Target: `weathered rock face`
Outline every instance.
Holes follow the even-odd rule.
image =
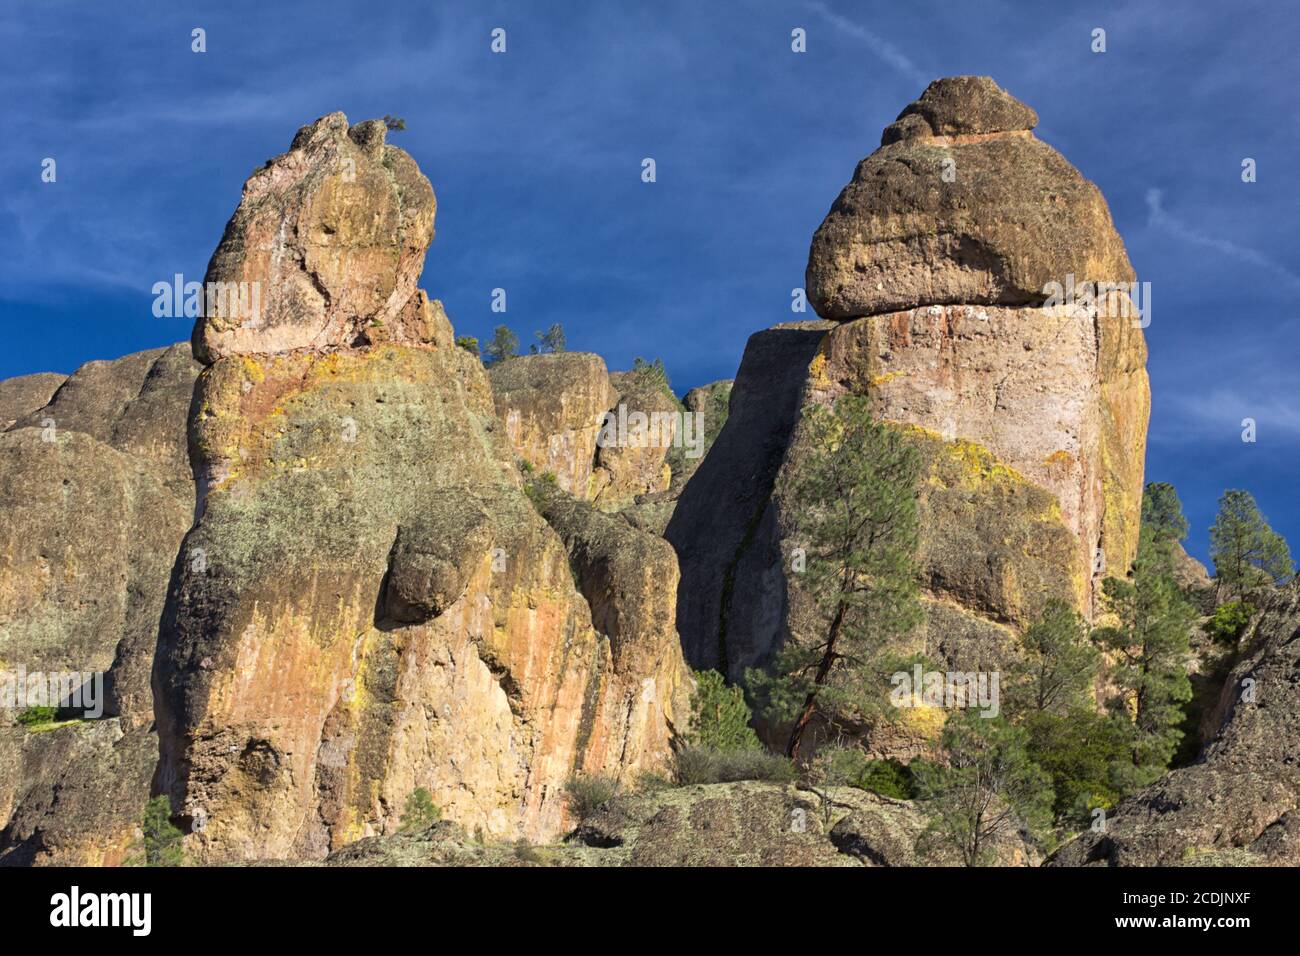
[[[638,496],[668,490],[673,472],[667,461],[669,454],[684,438],[677,433],[681,423],[681,405],[668,387],[651,375],[634,371],[611,374],[611,384],[617,393],[610,422],[631,421],[628,440],[602,443],[597,450],[595,484],[598,489],[593,500],[601,510],[618,510],[633,503]],[[632,416],[646,416],[645,433],[637,432],[642,419]],[[614,429],[607,429],[606,434],[612,434]]]
[[[566,545],[577,584],[589,604],[593,625],[610,640],[614,664],[620,671],[663,675],[677,683],[660,690],[664,699],[671,701],[673,714],[687,714],[689,709],[689,688],[676,677],[675,663],[682,656],[675,624],[676,591],[680,580],[676,558],[670,545],[661,538],[630,526],[627,522],[562,493],[540,493],[538,509]]]
[[[1294,582],[1276,593],[1242,638],[1246,650],[1224,684],[1214,720],[1219,730],[1195,764],[1174,770],[1152,786],[1120,804],[1108,819],[1105,833],[1086,832],[1057,852],[1052,861],[1056,865],[1167,865],[1185,862],[1284,865],[1300,865],[1300,771],[1295,762],[1295,742],[1300,732],[1300,583]]]
[[[1136,551],[1149,397],[1144,368],[1146,353],[1141,334],[1117,308],[1060,307],[1031,309],[938,305],[861,319],[831,330],[810,374],[809,395],[813,401],[828,401],[846,392],[871,395],[874,413],[883,420],[921,427],[950,442],[959,439],[967,444],[952,450],[970,459],[970,442],[991,459],[988,467],[1049,492],[1060,510],[1053,518],[1071,533],[1076,555],[1053,563],[1070,577],[1067,586],[1079,607],[1090,608],[1092,568],[1126,569]],[[988,610],[1006,619],[1022,620],[1025,612],[1025,599],[1002,600]],[[1107,357],[1122,353],[1123,365]],[[1118,414],[1112,398],[1126,406]]]
[[[665,463],[671,473],[667,489],[637,495],[633,502],[619,509],[619,515],[635,526],[659,536],[664,535],[683,490],[712,447],[728,417],[732,380],[723,380],[689,390],[682,402],[689,419],[683,418],[683,428],[692,428],[692,442],[687,442],[684,433],[681,447],[670,448]]]
[[[197,367],[186,345],[83,365],[37,408],[28,407],[0,438],[0,649],[0,669],[51,672],[104,673],[103,717],[35,733],[16,727],[0,731],[0,763],[11,769],[0,789],[0,860],[7,863],[115,863],[124,857],[145,800],[157,750],[153,732],[149,674],[172,563],[193,511],[193,485],[185,458],[185,420]]]
[[[396,829],[406,799],[416,787],[427,788],[447,819],[492,837],[548,839],[566,826],[565,783],[575,772],[631,776],[664,763],[689,690],[681,653],[649,621],[639,631],[613,612],[593,627],[592,609],[575,585],[565,544],[525,497],[487,376],[474,356],[456,347],[442,308],[417,291],[404,304],[400,326],[418,333],[388,338],[380,325],[324,348],[283,349],[320,325],[322,305],[284,300],[267,321],[275,337],[232,339],[198,379],[189,430],[201,515],[181,548],[203,560],[179,562],[162,624],[153,682],[161,752],[155,783],[190,829],[189,848],[200,861],[321,856],[359,837]],[[588,356],[592,434],[610,398],[604,366]],[[373,239],[366,221],[344,220],[330,240],[341,248],[365,247]],[[609,600],[616,609],[642,592],[614,569]],[[373,257],[398,272],[376,286],[400,288],[406,261],[399,236],[395,255]],[[310,191],[291,195],[284,222],[303,221],[315,201]],[[262,215],[260,192],[247,193],[233,224]],[[345,150],[328,116],[326,142]],[[672,588],[660,597],[669,629]],[[574,356],[537,356],[543,363],[572,363]],[[269,281],[252,264],[243,275]],[[586,477],[570,472],[566,479],[577,488]]]
[[[591,500],[599,490],[594,474],[597,440],[604,414],[615,402],[617,395],[603,360],[595,354],[569,352],[523,356],[495,364],[488,372],[497,413],[516,452],[538,472],[555,474],[559,488],[583,500]]]
[[[0,430],[8,429],[18,419],[45,406],[56,391],[66,380],[66,376],[54,373],[38,373],[0,381]]]
[[[806,281],[809,299],[822,317],[840,320],[933,304],[1022,305],[1042,303],[1047,282],[1065,283],[1068,273],[1077,281],[1132,282],[1133,272],[1100,192],[1052,148],[1032,137],[1037,115],[984,77],[956,77],[937,80],[884,131],[881,148],[861,162],[813,238]]]
[[[852,788],[834,787],[816,793],[787,785],[750,781],[664,789],[616,797],[580,825],[572,837],[562,844],[523,847],[477,842],[459,828],[445,822],[420,832],[359,841],[328,857],[328,866],[881,866],[956,865],[956,859],[930,850],[917,853],[917,839],[926,822],[916,805]],[[999,865],[1034,865],[1037,853],[1013,834],[998,838],[996,849]]]
[[[1119,295],[1057,306],[1042,304],[1045,282],[1133,279],[1100,195],[1055,153],[1029,136],[1035,115],[984,79],[939,81],[889,129],[882,149],[864,161],[814,239],[808,271],[810,297],[827,321],[780,325],[751,337],[731,395],[730,416],[707,457],[686,486],[666,533],[681,563],[678,622],[688,659],[695,667],[718,667],[736,681],[747,667],[765,665],[785,640],[811,640],[817,627],[789,561],[797,542],[785,498],[803,459],[801,409],[851,393],[870,397],[875,417],[903,428],[922,454],[919,554],[927,620],[900,653],[918,652],[958,670],[999,670],[1018,654],[1017,633],[1051,597],[1063,597],[1091,615],[1095,582],[1106,569],[1127,568],[1136,551],[1149,399],[1142,332]],[[876,753],[910,756],[920,744],[906,733],[890,733],[888,743],[866,742]],[[941,159],[956,157],[957,181],[943,180]]]
[[[396,325],[415,289],[432,234],[436,204],[432,188],[408,154],[385,143],[386,128],[382,121],[367,121],[350,127],[343,113],[332,113],[299,130],[288,153],[272,159],[249,178],[240,204],[210,262],[206,276],[207,318],[195,324],[194,355],[208,364],[226,355],[348,345],[371,329]]]

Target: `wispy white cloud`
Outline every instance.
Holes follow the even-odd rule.
[[[808,7],[843,33],[863,43],[886,64],[919,87],[927,86],[930,77],[915,65],[912,60],[892,43],[862,25],[837,13],[818,0],[813,0]]]
[[[1254,265],[1270,272],[1292,285],[1300,287],[1300,275],[1257,250],[1228,239],[1208,234],[1187,225],[1164,210],[1162,189],[1149,188],[1145,197],[1148,210],[1148,227],[1158,229],[1180,240],[1209,248],[1231,258]]]

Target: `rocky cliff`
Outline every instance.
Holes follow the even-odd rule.
[[[1095,584],[1107,568],[1126,568],[1135,554],[1149,398],[1141,323],[1121,293],[1103,288],[1099,297],[1054,301],[1050,284],[1131,283],[1134,276],[1100,193],[1050,147],[1033,137],[1036,115],[984,77],[938,80],[885,131],[880,148],[862,161],[813,238],[807,273],[808,297],[824,320],[780,325],[750,338],[732,394],[730,417],[707,458],[686,487],[666,532],[682,563],[678,622],[688,659],[697,667],[720,667],[734,679],[768,660],[784,640],[806,640],[805,601],[789,559],[793,542],[782,491],[800,467],[800,409],[850,393],[869,396],[876,417],[905,429],[922,453],[920,561],[928,621],[909,648],[961,670],[995,669],[1015,655],[1016,633],[1052,595],[1066,596],[1090,616]]]
[[[196,385],[188,436],[199,489],[199,519],[186,537],[177,566],[162,624],[154,677],[161,756],[155,781],[190,830],[193,853],[205,860],[321,855],[361,836],[393,829],[413,788],[426,788],[448,818],[493,836],[541,838],[565,827],[564,784],[576,772],[628,775],[663,763],[689,687],[679,649],[660,640],[645,654],[636,653],[636,633],[603,634],[572,576],[564,543],[525,497],[487,377],[474,357],[458,348],[441,306],[413,288],[433,226],[433,190],[404,152],[386,144],[382,123],[349,124],[335,113],[299,132],[290,150],[253,175],[208,273],[276,288],[262,315],[235,326],[224,315],[199,321],[194,353],[207,364]]]
[[[1053,865],[1155,866],[1188,863],[1199,865],[1300,865],[1300,771],[1295,762],[1295,743],[1300,733],[1300,582],[1294,582],[1273,594],[1241,639],[1241,658],[1222,685],[1217,705],[1207,719],[1217,730],[1194,764],[1176,769],[1111,812],[1102,829],[1085,832],[1054,855]]]
[[[0,656],[7,667],[108,671],[108,704],[102,718],[0,731],[0,857],[6,862],[121,862],[137,841],[141,810],[151,791],[169,796],[192,858],[202,861],[319,857],[359,837],[393,830],[413,789],[428,789],[446,819],[489,837],[550,839],[568,828],[565,783],[577,773],[630,778],[664,766],[692,690],[673,624],[677,565],[668,545],[623,523],[602,530],[603,515],[540,514],[527,495],[486,374],[476,359],[458,347],[441,304],[416,288],[437,208],[431,186],[407,154],[387,144],[382,121],[351,125],[338,113],[300,129],[289,150],[255,171],[209,265],[204,310],[190,345],[85,366],[72,376],[29,376],[0,386],[3,563],[0,567]],[[596,413],[618,397],[600,363]]]
[[[32,376],[0,386],[7,405],[0,415],[13,420],[0,436],[0,651],[0,669],[9,672],[103,674],[102,713],[97,720],[60,723],[35,731],[5,725],[0,733],[0,862],[117,863],[125,858],[144,803],[157,754],[149,680],[155,643],[173,560],[193,514],[193,487],[186,452],[185,420],[198,367],[184,345],[84,365],[71,376]]]

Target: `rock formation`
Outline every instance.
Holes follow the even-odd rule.
[[[390,338],[420,340],[419,333],[406,334],[403,309],[412,298],[432,235],[436,204],[432,188],[408,154],[387,144],[384,121],[373,120],[349,126],[343,113],[333,113],[300,130],[287,153],[256,170],[244,186],[242,199],[211,259],[204,282],[209,314],[194,327],[194,357],[208,364],[229,355],[351,345],[371,329],[397,325]]]
[[[104,673],[103,717],[34,733],[12,726],[0,732],[0,862],[116,863],[126,855],[146,797],[156,756],[149,674],[172,563],[193,512],[193,486],[186,457],[185,419],[197,370],[186,345],[85,364],[70,377],[34,375],[18,381],[30,396],[3,413],[17,419],[0,436],[0,652],[0,671]],[[0,394],[13,396],[17,389],[0,387]]]
[[[924,814],[910,801],[892,799],[854,788],[836,787],[814,792],[790,785],[748,781],[655,790],[616,797],[583,822],[564,843],[540,846],[483,845],[454,824],[440,823],[423,832],[364,839],[333,854],[325,862],[330,866],[768,866],[880,866],[957,865],[955,857],[938,850],[918,855],[915,841],[925,825]],[[996,840],[997,865],[1016,866],[1036,865],[1039,855],[1015,834],[1004,834]]]
[[[196,385],[189,430],[200,516],[183,543],[162,624],[153,681],[161,751],[155,786],[170,797],[197,859],[216,860],[321,856],[359,837],[395,829],[409,793],[424,786],[449,819],[501,838],[555,836],[566,826],[565,783],[575,773],[635,774],[663,763],[690,689],[679,650],[659,629],[643,654],[635,627],[602,634],[572,576],[564,543],[525,497],[487,377],[476,359],[457,347],[441,306],[413,288],[432,229],[433,192],[405,152],[385,144],[382,123],[348,124],[334,113],[299,132],[290,150],[253,175],[209,268],[209,277],[270,286],[263,314],[236,324],[223,315],[198,321],[194,353],[207,364]],[[610,403],[603,367],[593,374],[592,412]],[[669,581],[658,599],[672,607]],[[543,356],[557,365],[582,357]]]
[[[618,512],[639,528],[661,534],[683,488],[726,420],[730,382],[720,382],[694,389],[683,404],[653,367],[610,374],[597,354],[567,352],[516,357],[493,365],[489,370],[498,416],[524,466],[542,475],[553,474],[559,488],[607,512]],[[687,424],[683,414],[694,416]]]
[[[1134,275],[1101,193],[1051,147],[1032,137],[1038,116],[985,77],[966,76],[936,80],[882,135],[881,148],[862,161],[814,236],[807,273],[807,293],[820,316],[844,320],[930,305],[1037,305],[1043,301],[1045,284],[1073,275],[1077,281],[1132,282]]]
[[[618,398],[602,358],[590,353],[569,352],[524,356],[497,363],[488,371],[497,413],[518,455],[540,474],[552,473],[561,489],[583,500],[592,500],[596,491],[594,473],[598,434],[604,414]]]
[[[751,336],[731,395],[730,418],[685,490],[665,532],[681,562],[678,622],[688,659],[695,667],[718,667],[737,680],[747,667],[765,664],[783,641],[807,639],[806,600],[788,563],[792,532],[784,518],[783,489],[800,466],[800,409],[848,393],[870,396],[875,416],[907,430],[922,453],[920,562],[928,621],[906,652],[919,652],[963,670],[994,669],[1016,654],[1016,633],[1051,596],[1066,597],[1091,616],[1094,584],[1106,568],[1126,568],[1135,554],[1149,398],[1142,333],[1118,292],[1080,301],[1048,302],[1047,283],[1131,283],[1133,274],[1099,191],[1031,132],[1036,115],[985,78],[964,77],[937,81],[885,131],[880,149],[862,162],[813,238],[808,267],[808,297],[825,320],[785,324]]]
[[[1300,672],[1300,582],[1294,582],[1274,594],[1242,638],[1243,655],[1224,683],[1212,719],[1219,731],[1194,764],[1176,769],[1140,793],[1120,804],[1110,815],[1103,832],[1087,831],[1054,854],[1053,865],[1154,866],[1189,862],[1201,865],[1300,865],[1300,771],[1295,762],[1295,742],[1300,734],[1300,695],[1297,691],[1297,676]]]

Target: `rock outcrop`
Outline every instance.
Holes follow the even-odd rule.
[[[669,454],[685,440],[677,431],[683,424],[681,417],[682,406],[666,383],[651,372],[631,371],[611,374],[611,383],[617,394],[608,420],[613,427],[606,430],[606,435],[615,434],[620,422],[631,421],[627,441],[604,442],[597,449],[594,504],[603,510],[618,510],[631,504],[640,496],[668,490],[672,477],[672,469],[668,462]],[[641,418],[632,416],[645,416],[644,432],[640,432]]]
[[[1175,863],[1300,866],[1300,772],[1295,759],[1295,743],[1300,733],[1300,582],[1294,582],[1274,594],[1243,637],[1243,655],[1225,681],[1212,719],[1219,731],[1194,764],[1177,769],[1120,805],[1109,815],[1104,832],[1086,832],[1057,852],[1051,862],[1055,865],[1155,866]]]
[[[881,149],[864,160],[813,239],[808,270],[809,297],[824,319],[775,327],[751,336],[732,392],[728,422],[684,491],[665,533],[681,560],[678,626],[692,666],[721,668],[733,680],[768,661],[785,640],[811,640],[806,598],[789,566],[795,540],[784,498],[802,459],[801,409],[848,393],[869,396],[875,417],[905,430],[922,454],[920,551],[926,622],[901,653],[920,653],[955,670],[999,669],[1015,659],[1018,633],[1050,597],[1064,597],[1091,616],[1096,582],[1107,569],[1127,568],[1136,551],[1149,399],[1142,331],[1119,293],[1075,302],[1046,303],[1043,288],[1047,282],[1132,281],[1133,275],[1100,194],[1055,152],[1031,136],[1035,115],[985,78],[939,80],[886,131]],[[948,158],[955,159],[956,180],[943,176]],[[908,757],[918,742],[910,740],[894,753]]]
[[[403,340],[403,309],[413,296],[433,230],[436,204],[432,188],[408,153],[385,143],[386,127],[379,119],[350,126],[342,113],[332,113],[298,131],[288,152],[269,161],[246,181],[241,201],[210,262],[205,279],[206,317],[196,324],[193,338],[194,356],[208,365],[223,356],[351,345],[371,329],[398,326],[390,335]]]
[[[503,845],[476,841],[457,826],[441,822],[425,831],[362,840],[329,856],[328,866],[885,866],[956,865],[956,859],[933,850],[917,853],[917,839],[926,821],[915,804],[843,786],[810,792],[791,785],[748,781],[660,789],[618,796],[589,816],[565,842],[548,845]],[[1015,835],[999,836],[996,851],[999,865],[1035,865],[1038,854]]]
[[[861,162],[813,238],[806,283],[809,299],[822,317],[841,320],[923,306],[953,304],[1019,306],[1041,304],[1048,282],[1064,283],[1068,274],[1080,282],[1130,283],[1135,277],[1101,194],[1057,152],[1031,135],[1038,116],[985,77],[966,76],[937,80],[884,131],[879,149]]]
[[[592,353],[568,352],[523,356],[494,364],[488,372],[497,414],[505,428],[505,432],[520,458],[541,474],[554,474],[559,488],[583,500],[592,500],[597,490],[594,473],[598,437],[604,413],[613,405],[617,396],[602,358]]]
[[[678,650],[655,631],[655,647],[642,654],[635,627],[602,634],[575,582],[564,543],[527,499],[487,376],[475,357],[457,347],[442,308],[412,287],[432,225],[433,193],[405,153],[383,144],[383,126],[347,123],[336,113],[299,132],[291,152],[253,176],[208,273],[290,286],[271,298],[260,325],[233,330],[204,318],[195,329],[195,353],[208,364],[196,384],[189,433],[200,515],[180,550],[203,559],[178,563],[162,624],[153,682],[161,751],[155,786],[168,796],[199,860],[319,857],[362,836],[395,830],[410,792],[423,786],[450,820],[497,838],[549,839],[566,828],[565,782],[576,772],[630,777],[666,761],[689,679]],[[315,298],[294,283],[317,270],[284,262],[280,239],[316,222],[302,256],[322,255],[344,283]],[[612,395],[600,360],[566,355],[516,361],[567,366],[576,360],[591,365],[591,413],[609,407]],[[337,179],[340,158],[355,159],[356,183]],[[561,482],[580,488],[585,477],[574,472]],[[268,210],[282,202],[279,224]]]
[[[0,431],[7,429],[18,419],[45,406],[57,390],[66,380],[66,376],[54,373],[38,373],[4,380],[0,380]]]
[[[0,437],[0,652],[0,670],[103,675],[102,715],[35,732],[16,727],[0,730],[0,762],[11,768],[0,788],[0,862],[113,863],[124,859],[144,804],[156,755],[149,673],[173,560],[193,514],[193,486],[186,457],[185,419],[197,370],[186,345],[85,364],[38,407],[25,409]]]

